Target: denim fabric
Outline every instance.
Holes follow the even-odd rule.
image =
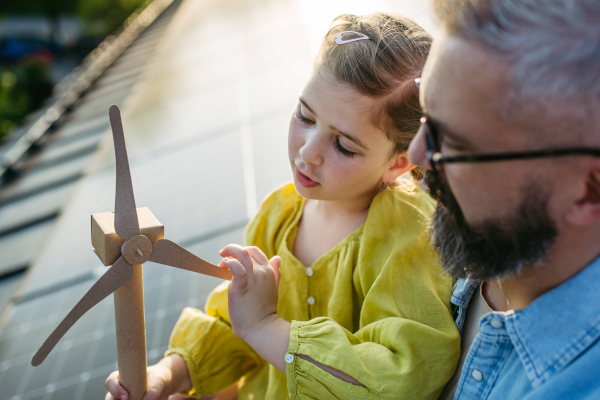
[[[453,293],[451,297],[451,301],[454,320],[459,332],[462,336],[467,310],[469,302],[476,290],[480,286],[480,282],[469,279],[460,279],[456,281],[453,289]]]
[[[600,399],[600,257],[578,274],[556,288],[544,294],[524,309],[502,313],[495,312],[487,314],[480,321],[479,332],[466,358],[454,399]]]

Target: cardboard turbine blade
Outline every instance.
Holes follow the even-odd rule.
[[[130,280],[134,273],[133,267],[122,258],[121,258],[101,277],[74,307],[47,339],[34,356],[32,360],[32,365],[36,366],[42,363],[46,357],[64,335],[73,325],[82,316],[94,306]]]
[[[141,234],[138,221],[130,171],[125,143],[120,111],[116,105],[111,105],[109,110],[110,122],[113,134],[116,162],[116,184],[115,207],[115,231],[122,238],[127,239],[133,236]]]
[[[149,260],[154,262],[179,268],[216,277],[223,279],[231,280],[232,276],[229,270],[214,265],[200,258],[173,242],[165,239],[154,242],[152,254]]]

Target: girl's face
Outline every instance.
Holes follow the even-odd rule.
[[[359,93],[349,85],[338,82],[329,72],[317,68],[312,74],[302,92],[290,123],[288,142],[289,157],[294,176],[294,181],[297,192],[303,197],[310,199],[337,201],[360,199],[365,196],[373,196],[379,191],[381,184],[390,178],[395,179],[393,167],[397,162],[398,157],[390,158],[393,148],[393,144],[380,129],[372,124],[371,117],[375,105],[372,99]],[[407,162],[406,157],[400,157]]]

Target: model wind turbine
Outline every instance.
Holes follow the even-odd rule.
[[[95,305],[114,292],[118,363],[121,384],[129,391],[130,400],[141,400],[147,390],[145,329],[142,264],[149,261],[225,279],[231,280],[231,273],[226,269],[218,267],[198,257],[171,241],[164,239],[164,228],[150,212],[147,208],[136,209],[119,107],[112,105],[109,112],[116,157],[116,188],[115,213],[92,214],[92,242],[94,250],[104,264],[112,266],[92,287],[75,306],[56,328],[33,357],[32,362],[34,366],[41,364],[52,349],[77,320]]]

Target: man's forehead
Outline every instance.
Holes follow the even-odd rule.
[[[458,101],[462,103],[469,102],[483,107],[492,102],[494,109],[498,104],[500,98],[505,97],[507,69],[506,64],[481,48],[477,45],[460,37],[448,34],[443,31],[434,39],[431,51],[423,72],[423,89],[421,93],[421,101],[424,108],[435,112],[439,103],[447,101],[451,103]]]
[[[510,118],[509,68],[506,62],[487,52],[478,45],[459,37],[441,32],[435,39],[422,76],[421,87],[421,104],[431,119],[437,121],[462,138],[484,148],[491,148],[501,145],[509,135],[512,142],[516,147],[525,145],[527,137],[522,136],[522,127]]]

